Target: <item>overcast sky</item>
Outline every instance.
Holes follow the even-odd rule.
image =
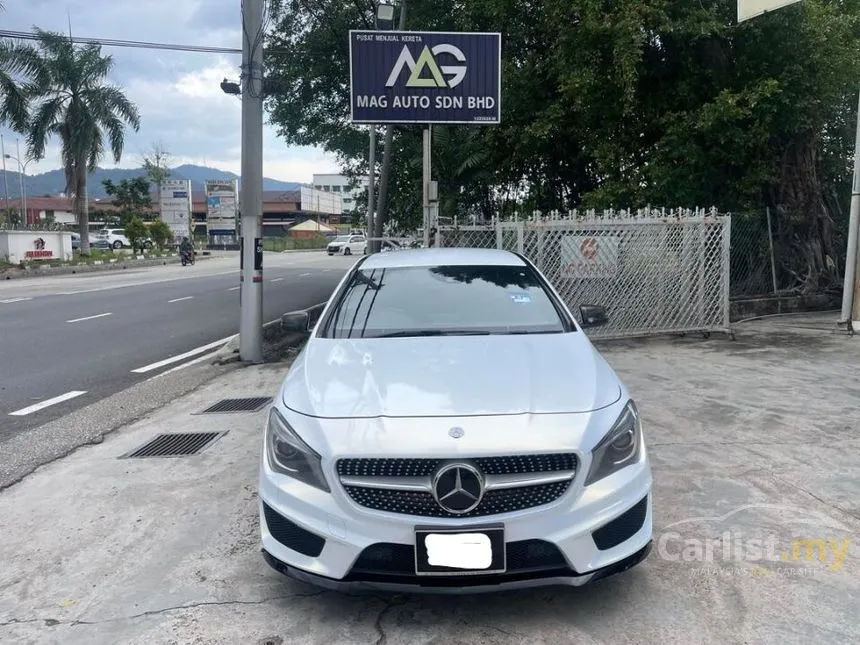
[[[106,47],[102,51],[114,56],[115,68],[110,81],[122,87],[140,110],[142,123],[139,133],[129,132],[120,167],[138,167],[141,155],[157,141],[162,142],[172,155],[174,165],[192,163],[240,173],[240,99],[223,94],[219,85],[223,78],[237,79],[242,56]],[[0,13],[0,24],[5,29],[29,31],[34,27],[67,33],[70,15],[73,36],[107,38],[234,48],[241,48],[240,0],[5,0],[5,13]],[[338,172],[335,157],[315,149],[287,147],[267,125],[264,137],[264,176],[287,181],[311,182],[313,173]],[[41,162],[27,165],[28,175],[60,167],[58,147],[54,142]],[[8,153],[14,155],[15,134],[3,130]],[[106,157],[101,166],[114,167],[112,157]]]

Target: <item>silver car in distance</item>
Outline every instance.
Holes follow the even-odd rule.
[[[582,306],[580,326],[546,278],[524,256],[497,250],[433,248],[365,256],[352,267],[324,306],[283,316],[283,327],[309,336],[286,376],[268,416],[259,470],[259,506],[263,554],[268,563],[283,574],[330,589],[432,593],[473,593],[552,585],[579,585],[629,569],[647,557],[652,543],[652,479],[638,408],[617,376],[589,341],[582,328],[607,323],[606,311],[598,306]]]

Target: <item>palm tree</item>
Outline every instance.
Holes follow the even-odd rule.
[[[4,39],[0,44],[0,123],[7,125],[18,132],[26,132],[28,116],[27,83],[19,84],[16,79],[33,78],[38,72],[39,60],[31,48]]]
[[[105,152],[105,137],[109,142],[114,160],[118,163],[122,155],[125,139],[125,123],[137,131],[141,125],[138,110],[118,87],[106,83],[106,77],[113,67],[112,57],[102,55],[99,45],[76,46],[68,36],[36,29],[38,45],[30,52],[38,57],[38,66],[33,76],[32,94],[36,103],[27,133],[29,153],[35,159],[43,159],[48,140],[55,135],[60,138],[62,159],[66,181],[66,191],[75,197],[75,210],[79,216],[82,255],[89,253],[88,216],[86,206],[86,190],[88,173],[94,171]]]

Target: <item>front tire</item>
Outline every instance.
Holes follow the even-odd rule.
[[[117,240],[112,244],[112,248],[116,250],[120,250],[123,246],[122,242],[118,240]]]

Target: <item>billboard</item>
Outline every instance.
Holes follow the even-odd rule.
[[[351,119],[353,123],[418,124],[496,124],[500,122],[501,96],[501,35],[497,33],[463,33],[351,30],[350,35],[350,83]]]
[[[205,184],[207,204],[207,227],[209,235],[236,235],[237,219],[238,192],[236,180],[207,180]]]
[[[187,180],[173,179],[165,179],[160,182],[159,201],[160,217],[169,227],[173,234],[174,241],[190,235],[191,231],[192,196],[191,182]]]
[[[798,2],[801,0],[738,0],[738,21],[739,23],[761,15],[767,12],[773,11]]]

